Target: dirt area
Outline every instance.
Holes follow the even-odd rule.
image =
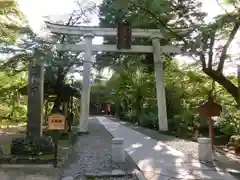
[[[11,165],[6,167],[6,165],[2,166],[0,169],[0,174],[1,180],[16,180],[14,179],[23,180],[28,180],[32,179],[39,180],[55,180],[59,179],[59,170],[58,168],[54,168],[51,164],[47,165],[25,165],[17,166]],[[6,128],[2,128],[0,131],[0,146],[2,146],[5,154],[10,154],[11,144],[12,139],[17,137],[21,137],[25,136],[26,129],[26,125],[22,125],[13,127]],[[60,140],[59,143],[59,161],[58,163],[60,167],[64,162],[67,155],[68,150],[69,146],[69,141],[67,140]]]
[[[1,128],[0,131],[0,146],[2,146],[4,151],[4,153],[9,154],[10,152],[10,148],[12,139],[19,137],[24,137],[25,133],[26,125],[22,124],[24,125],[22,125],[6,128]]]

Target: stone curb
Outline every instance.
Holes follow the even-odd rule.
[[[134,174],[137,176],[138,180],[147,180],[141,171],[138,171]]]
[[[3,168],[53,168],[53,165],[51,164],[44,164],[40,165],[34,164],[0,164],[0,167]]]
[[[85,176],[88,177],[122,177],[126,175],[133,175],[131,174],[126,173],[121,170],[116,169],[118,170],[114,170],[111,172],[107,172],[93,173],[85,173]]]
[[[240,163],[240,159],[238,159],[236,155],[231,154],[231,156],[229,157],[226,156],[227,153],[224,151],[216,147],[214,147],[214,151],[222,155],[223,156],[225,157],[223,158],[230,159],[228,160],[233,161],[237,163]]]
[[[93,173],[86,173],[85,176],[87,177],[91,177],[89,178],[94,177],[118,177],[129,176],[133,176],[138,174],[141,172],[135,172],[137,171],[132,172],[128,172],[126,173],[120,169],[116,169],[116,170],[111,171],[113,172],[109,172]]]
[[[72,176],[67,176],[60,178],[60,180],[72,180],[76,179]]]
[[[108,172],[94,173],[86,173],[85,175],[86,179],[89,178],[100,178],[117,177],[122,177],[126,176],[130,175],[128,176],[133,176],[135,175],[138,179],[139,180],[146,180],[146,179],[142,173],[141,171],[135,171],[131,173],[126,173],[121,170],[113,170],[112,172]],[[73,180],[76,178],[72,176],[66,176],[64,177],[63,177],[59,180]]]

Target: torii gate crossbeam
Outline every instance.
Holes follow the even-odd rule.
[[[47,28],[49,28],[52,33],[63,34],[78,36],[85,36],[86,33],[91,33],[95,35],[93,36],[117,36],[117,28],[101,28],[94,26],[70,26],[58,24],[56,24],[48,22],[45,21]],[[148,38],[152,36],[156,36],[162,38],[166,37],[165,36],[160,29],[132,29],[132,35],[133,37]],[[186,31],[193,30],[190,28],[187,28],[183,29],[173,29],[173,32],[180,34],[184,34]]]
[[[85,44],[81,45],[65,44],[57,44],[56,46],[57,50],[64,51],[84,52],[84,60],[83,81],[83,85],[81,103],[81,107],[79,129],[79,133],[84,133],[88,132],[89,101],[90,97],[90,84],[89,80],[91,72],[92,54],[95,51],[115,52],[130,53],[153,53],[154,57],[154,62],[157,94],[158,116],[159,131],[167,131],[168,129],[167,116],[166,103],[164,81],[164,76],[162,58],[162,53],[180,53],[180,48],[173,46],[160,46],[160,39],[164,37],[159,29],[154,30],[138,29],[132,29],[132,37],[152,38],[152,46],[134,46],[130,49],[118,49],[113,45],[92,45],[92,39],[96,36],[117,36],[117,29],[115,28],[84,27],[59,25],[46,22],[47,27],[54,33],[70,35],[84,36],[85,40]],[[175,31],[179,31],[179,29]],[[184,32],[184,30],[181,31]]]

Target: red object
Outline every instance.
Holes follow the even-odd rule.
[[[111,104],[107,104],[107,111],[110,112],[111,110]]]

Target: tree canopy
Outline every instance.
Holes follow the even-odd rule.
[[[18,4],[16,0],[9,0],[5,1],[0,1],[0,43],[9,44],[11,44],[15,42],[18,37],[20,31],[23,25],[24,16],[23,15],[19,8]]]
[[[229,49],[239,30],[239,0],[227,0],[227,4],[234,8],[231,12],[224,12],[216,17],[209,23],[205,22],[206,13],[202,11],[200,1],[194,0],[122,0],[104,0],[99,7],[99,27],[116,27],[116,23],[124,21],[130,22],[132,28],[160,29],[165,38],[160,41],[161,45],[175,44],[181,47],[188,56],[195,60],[195,64],[190,64],[187,68],[180,65],[177,58],[173,55],[164,55],[163,63],[166,95],[168,122],[171,131],[178,134],[191,132],[191,136],[194,136],[194,132],[202,126],[197,109],[202,101],[206,100],[210,94],[216,102],[223,106],[223,110],[219,120],[221,133],[230,135],[240,133],[240,121],[237,111],[238,94],[237,79],[235,75],[224,75],[224,69],[229,62],[236,58],[230,53]],[[37,47],[46,54],[45,59],[45,84],[50,85],[56,95],[54,106],[59,108],[62,100],[64,85],[69,84],[80,92],[82,82],[74,78],[74,74],[82,72],[83,57],[81,53],[63,52],[56,51],[52,48],[54,43],[83,43],[83,39],[75,36],[53,34],[46,39],[42,39],[29,30],[25,37],[18,44],[18,50],[11,50],[11,57],[1,61],[0,76],[3,80],[0,86],[0,92],[2,96],[1,107],[4,118],[16,119],[21,116],[13,112],[23,112],[21,118],[26,111],[26,97],[16,95],[17,90],[27,85],[26,79],[28,62],[32,58],[36,58],[33,49]],[[112,103],[117,115],[123,120],[130,121],[151,128],[158,128],[157,118],[157,108],[153,54],[144,54],[97,53],[95,66],[99,72],[108,67],[114,72],[110,80],[96,80],[92,87],[91,103]],[[71,26],[89,23],[89,17],[96,11],[97,7],[91,5],[83,10],[80,4],[66,21],[55,22]],[[0,31],[9,32],[13,36],[7,36],[0,41],[7,44],[13,43],[17,36],[12,30],[20,30],[18,26],[13,27],[5,25],[0,27]],[[0,4],[6,10],[1,12],[5,17],[9,13],[13,12],[20,16],[15,0],[4,6]],[[151,45],[151,39],[133,38],[132,45]],[[116,44],[116,38],[104,37],[104,44]],[[180,33],[177,29],[184,29],[186,33]]]
[[[164,72],[166,88],[168,116],[169,122],[176,124],[168,127],[180,127],[196,126],[199,122],[197,109],[201,102],[207,99],[209,95],[213,96],[214,100],[223,105],[223,112],[221,117],[223,126],[223,131],[239,132],[236,103],[238,102],[238,90],[236,76],[230,76],[223,73],[224,67],[234,58],[229,52],[230,45],[239,30],[239,1],[228,1],[227,3],[235,7],[233,11],[216,16],[211,22],[205,23],[204,19],[207,14],[202,11],[200,1],[185,0],[183,1],[173,1],[163,0],[159,1],[151,0],[134,0],[128,1],[108,0],[104,0],[99,9],[100,27],[116,27],[117,22],[125,21],[130,23],[132,28],[136,28],[161,29],[166,40],[160,40],[162,45],[171,43],[182,47],[183,51],[195,61],[191,69],[187,69],[178,65],[177,60],[174,56],[166,56],[164,62]],[[107,66],[112,68],[114,71],[112,78],[107,82],[106,89],[107,94],[106,98],[106,102],[114,104],[121,118],[156,128],[157,115],[155,82],[153,58],[151,54],[133,55],[113,53],[103,53],[97,57],[97,64],[100,69]],[[133,44],[145,44],[150,45],[152,41],[144,39],[133,39]],[[104,38],[104,43],[109,44],[116,44],[116,38]],[[184,35],[175,31],[175,29],[189,29]]]

